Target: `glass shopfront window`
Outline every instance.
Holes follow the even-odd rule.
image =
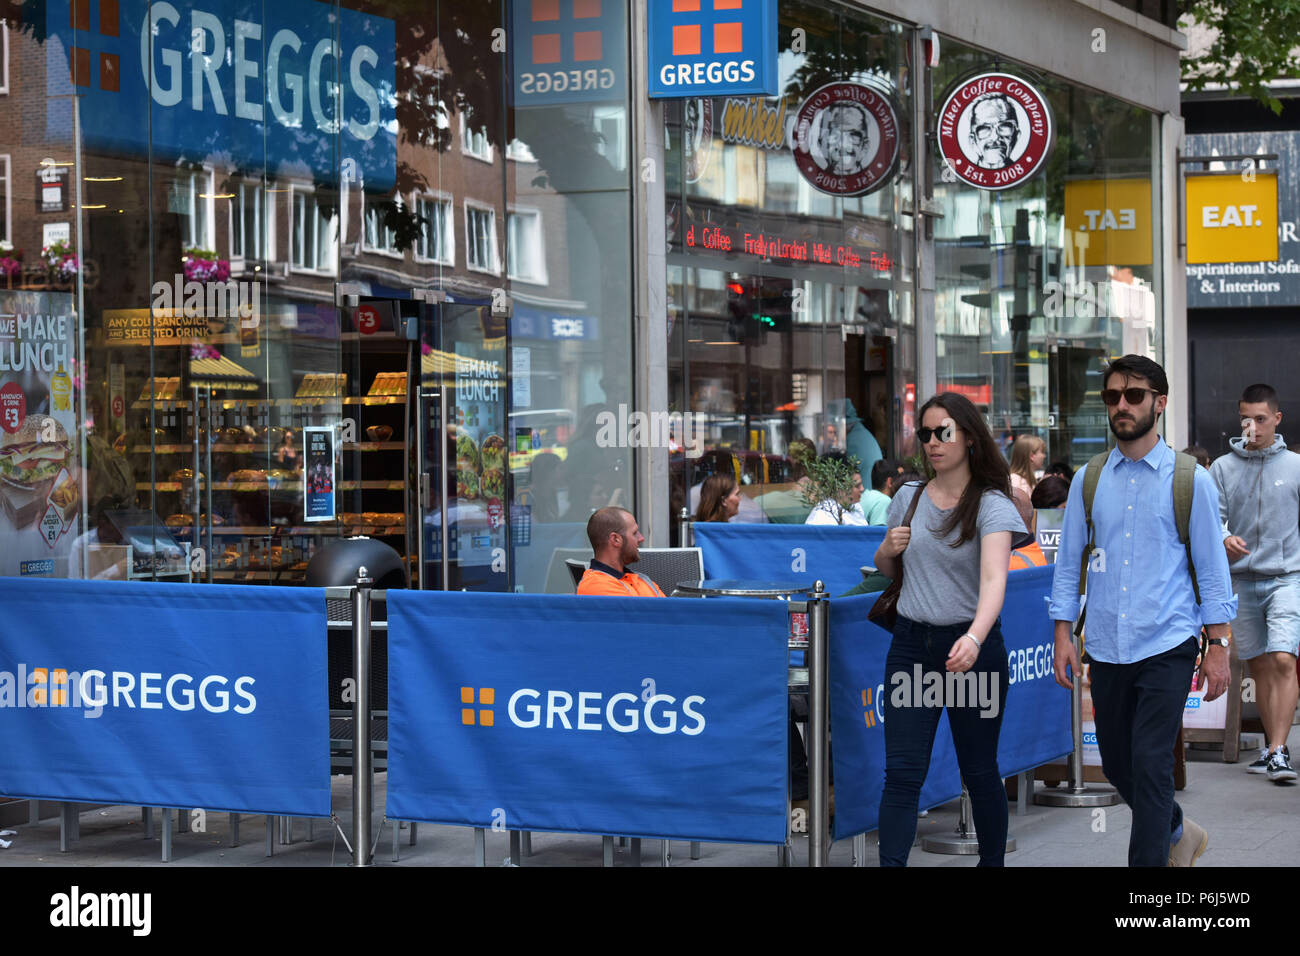
[[[781,3],[780,96],[681,100],[667,102],[669,262],[669,394],[673,409],[702,416],[704,455],[695,459],[673,454],[671,507],[696,509],[700,483],[712,472],[731,469],[743,487],[739,521],[797,520],[774,506],[794,489],[789,447],[796,438],[809,438],[820,452],[843,448],[863,459],[895,452],[903,435],[904,396],[915,379],[911,297],[912,235],[911,75],[907,65],[908,33],[899,25],[830,3]],[[863,460],[864,477],[869,487],[871,461]]]
[[[34,0],[6,30],[0,210],[0,366],[0,574],[300,584],[309,558],[329,539],[363,532],[392,544],[408,562],[414,585],[541,591],[558,548],[581,547],[591,508],[632,501],[631,457],[594,439],[599,412],[631,403],[632,285],[627,5],[610,0],[328,1]],[[598,56],[613,84],[560,95],[550,76],[578,56]],[[561,62],[530,63],[538,34],[550,36]]]
[[[1055,123],[1055,147],[1042,172],[1021,185],[1001,191],[977,189],[945,177],[941,159],[934,158],[935,197],[942,213],[935,226],[937,360],[939,388],[964,393],[984,411],[992,429],[1008,452],[1016,436],[1033,433],[1047,441],[1048,462],[1063,461],[1076,468],[1108,444],[1107,414],[1100,398],[1103,363],[1112,357],[1134,352],[1162,360],[1160,325],[1162,286],[1156,268],[1161,240],[1156,116],[1115,99],[1002,63],[996,68],[1021,74],[1047,97]],[[937,115],[953,82],[994,67],[991,55],[944,39],[942,66],[933,74],[933,112]],[[1023,135],[1013,124],[1007,135]]]

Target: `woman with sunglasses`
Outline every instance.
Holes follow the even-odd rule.
[[[957,393],[940,393],[924,403],[917,434],[934,477],[927,482],[906,484],[895,496],[888,515],[888,531],[874,558],[877,569],[893,578],[900,572],[900,557],[906,552],[896,626],[886,663],[885,702],[886,779],[879,810],[880,866],[905,866],[915,834],[920,791],[928,769],[941,707],[946,707],[960,769],[972,803],[982,866],[1003,866],[1008,823],[1006,794],[997,763],[998,741],[1009,676],[1006,651],[999,627],[1013,534],[1026,529],[1012,500],[1008,467],[977,408]],[[940,706],[910,686],[919,674],[936,674],[944,693]],[[909,527],[901,526],[914,499],[917,504]],[[935,683],[922,677],[924,688]]]

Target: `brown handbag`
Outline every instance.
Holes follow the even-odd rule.
[[[901,591],[903,570],[903,557],[901,553],[896,559],[898,566],[897,574],[876,600],[868,614],[868,620],[892,633],[896,624],[898,612],[897,605]],[[909,527],[921,496],[928,484],[928,479],[913,497],[900,527]]]

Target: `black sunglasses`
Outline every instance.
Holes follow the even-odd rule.
[[[1144,402],[1147,392],[1158,396],[1162,393],[1152,389],[1136,387],[1130,387],[1123,389],[1105,389],[1101,391],[1101,398],[1105,405],[1113,407],[1118,405],[1121,395],[1128,404],[1132,406],[1139,405]]]
[[[950,425],[937,428],[922,427],[916,430],[916,434],[921,444],[926,444],[930,442],[932,437],[938,437],[939,440],[945,442],[955,441],[956,425]]]

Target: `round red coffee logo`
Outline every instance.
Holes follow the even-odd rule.
[[[1000,190],[1018,186],[1036,174],[1050,154],[1054,143],[1054,128],[1050,109],[1044,96],[1024,79],[1007,73],[991,72],[961,80],[950,92],[939,115],[938,126],[940,152],[952,175],[959,180],[983,189]]]
[[[836,82],[824,86],[813,92],[801,105],[795,118],[791,145],[796,164],[804,178],[819,191],[838,196],[856,196],[871,192],[885,185],[892,177],[897,167],[901,140],[897,109],[889,96],[866,85],[848,82]]]

